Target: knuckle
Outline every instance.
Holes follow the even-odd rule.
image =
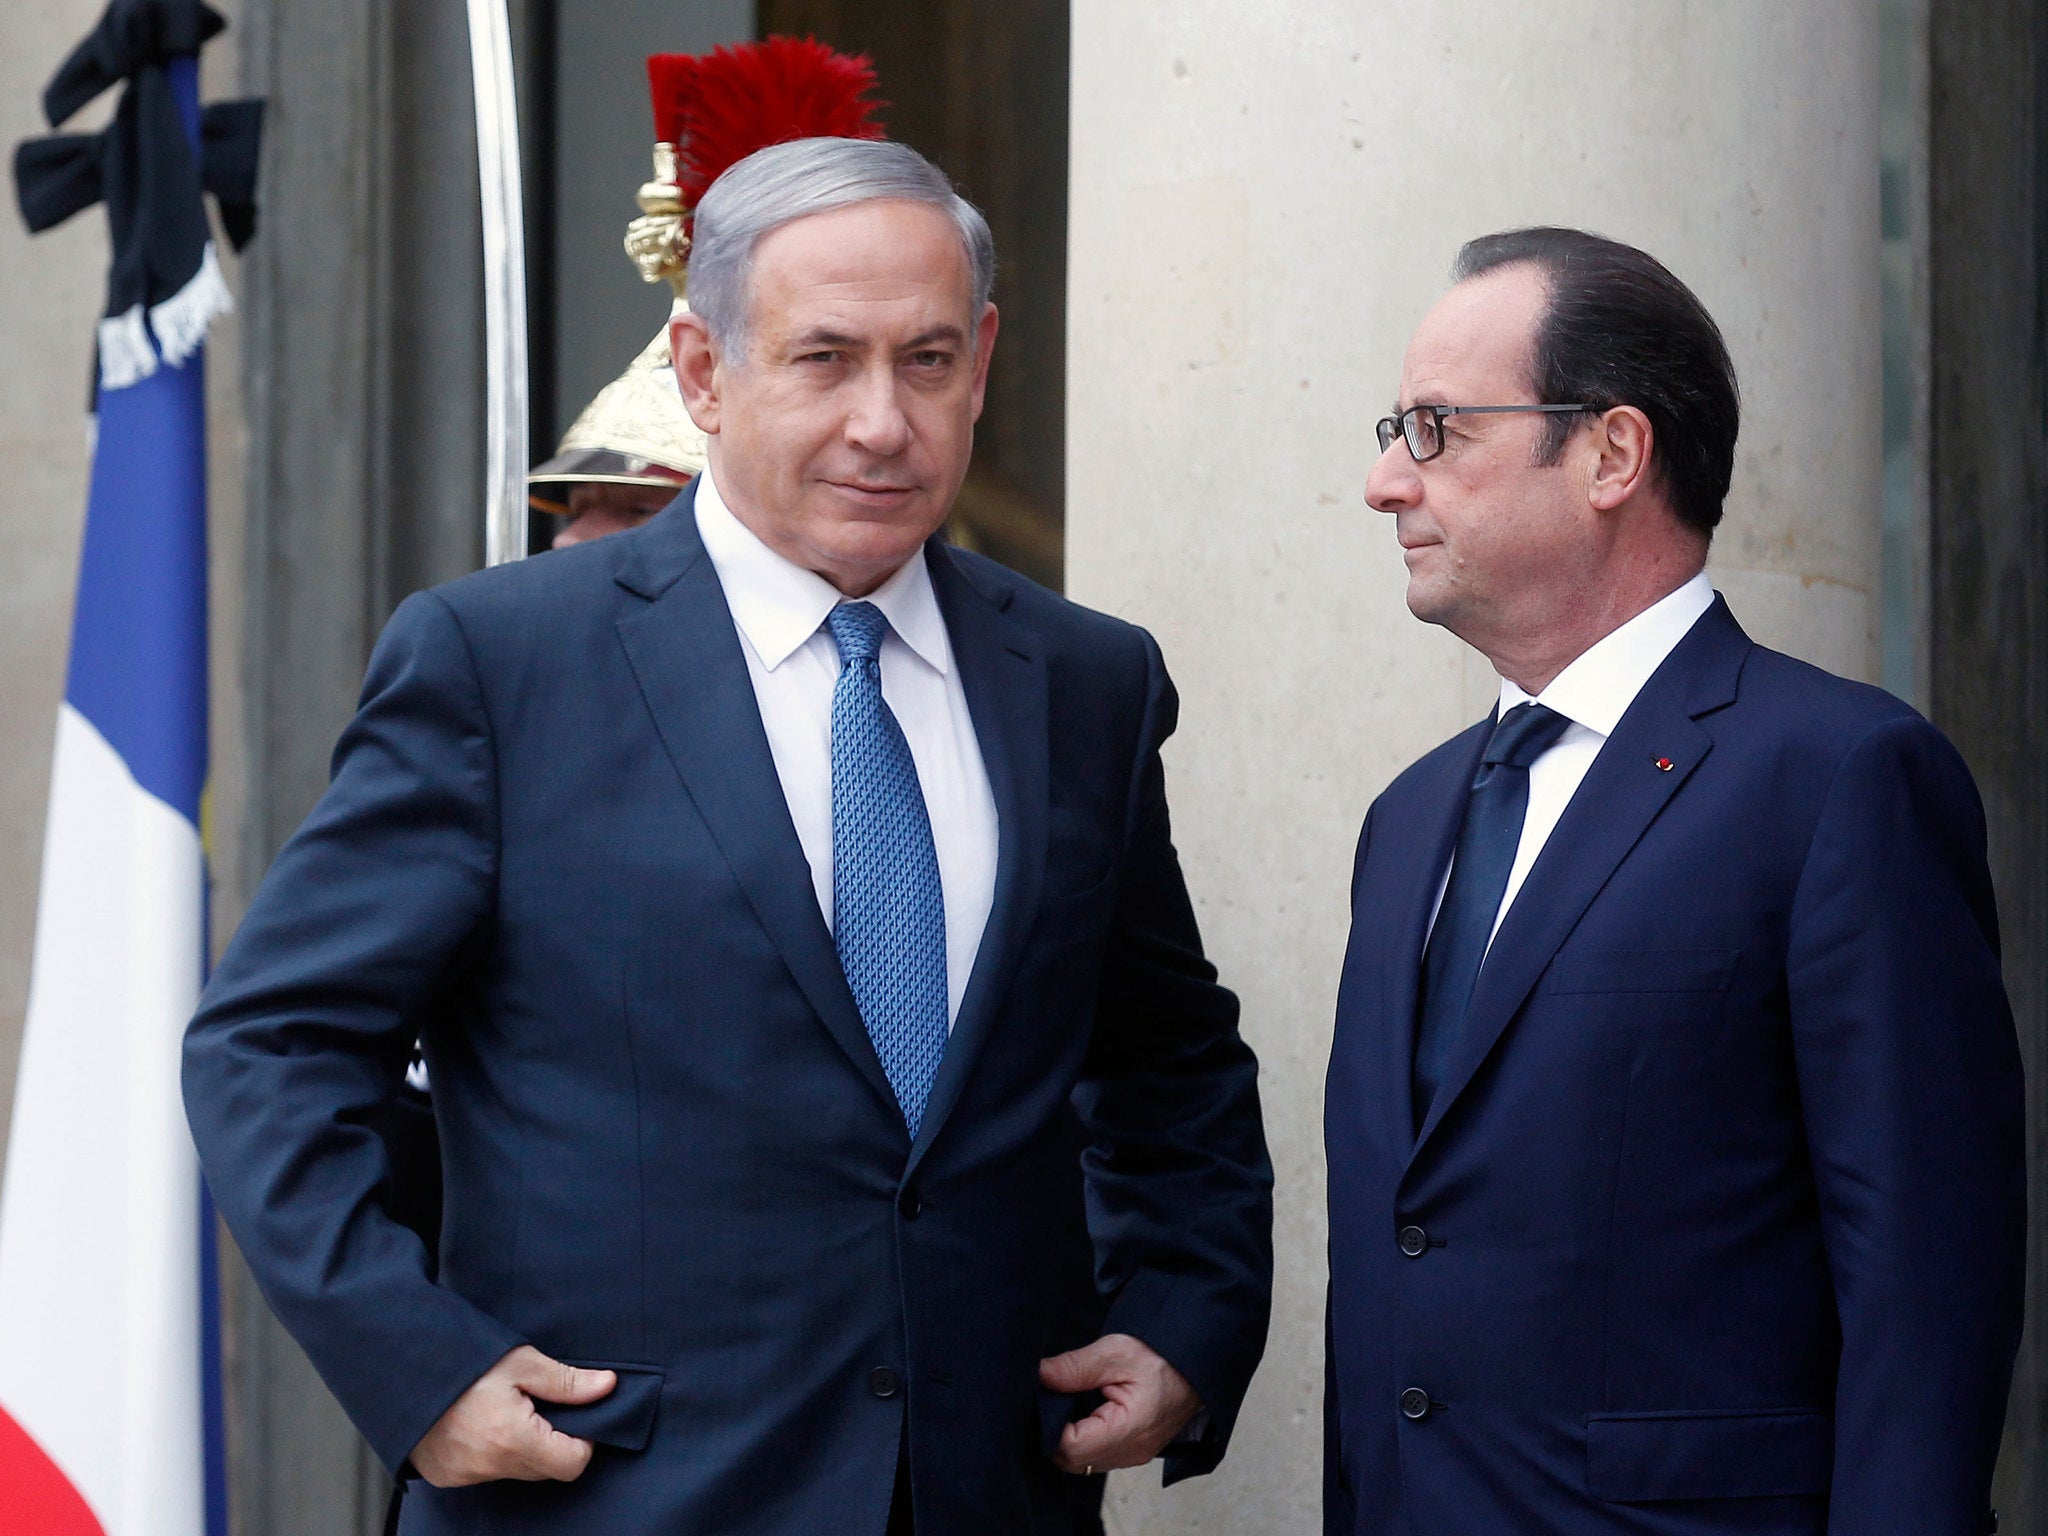
[[[592,1458],[592,1447],[586,1442],[556,1433],[547,1447],[543,1470],[550,1479],[562,1481],[575,1481],[586,1470]]]

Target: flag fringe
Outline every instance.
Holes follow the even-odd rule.
[[[201,348],[212,320],[233,310],[233,301],[219,265],[214,242],[207,241],[199,271],[174,295],[149,309],[149,323],[162,349],[163,360],[173,366],[180,366]]]
[[[98,324],[98,344],[101,388],[108,390],[125,388],[156,373],[159,363],[145,326],[143,305],[137,304],[118,315],[105,318]]]

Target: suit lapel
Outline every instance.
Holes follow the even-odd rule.
[[[1601,749],[1538,857],[1503,921],[1479,975],[1462,1028],[1446,1064],[1445,1076],[1417,1140],[1418,1153],[1489,1056],[1537,981],[1617,867],[1711,751],[1712,739],[1695,718],[1732,700],[1735,680],[1750,643],[1719,598],[1641,691]]]
[[[686,789],[794,979],[848,1057],[895,1114],[896,1102],[858,1011],[815,895],[812,874],[788,811],[738,634],[712,564],[696,534],[693,486],[629,544],[616,579],[649,602],[617,622],[617,630],[658,734]]]
[[[972,576],[935,540],[927,546],[928,565],[961,678],[998,816],[997,872],[992,907],[958,1015],[929,1098],[911,1160],[914,1168],[947,1119],[991,1030],[1037,908],[1044,871],[1049,790],[1047,689],[1043,659],[1031,637],[1008,614],[1011,591],[996,578]]]

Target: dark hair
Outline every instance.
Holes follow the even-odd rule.
[[[1595,410],[1631,405],[1645,414],[1653,430],[1652,464],[1680,522],[1709,536],[1720,520],[1731,477],[1740,410],[1735,372],[1719,328],[1694,293],[1648,253],[1603,237],[1570,228],[1534,227],[1486,235],[1465,244],[1452,267],[1455,283],[1520,263],[1538,268],[1548,284],[1548,303],[1534,334],[1530,384],[1541,403],[1583,402]],[[1563,416],[1552,419],[1541,462],[1555,462],[1579,417]]]

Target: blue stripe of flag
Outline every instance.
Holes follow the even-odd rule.
[[[65,698],[110,742],[141,786],[197,824],[207,756],[205,387],[202,351],[179,367],[166,367],[126,388],[102,391]],[[173,61],[169,76],[196,150],[198,123],[196,58]]]

